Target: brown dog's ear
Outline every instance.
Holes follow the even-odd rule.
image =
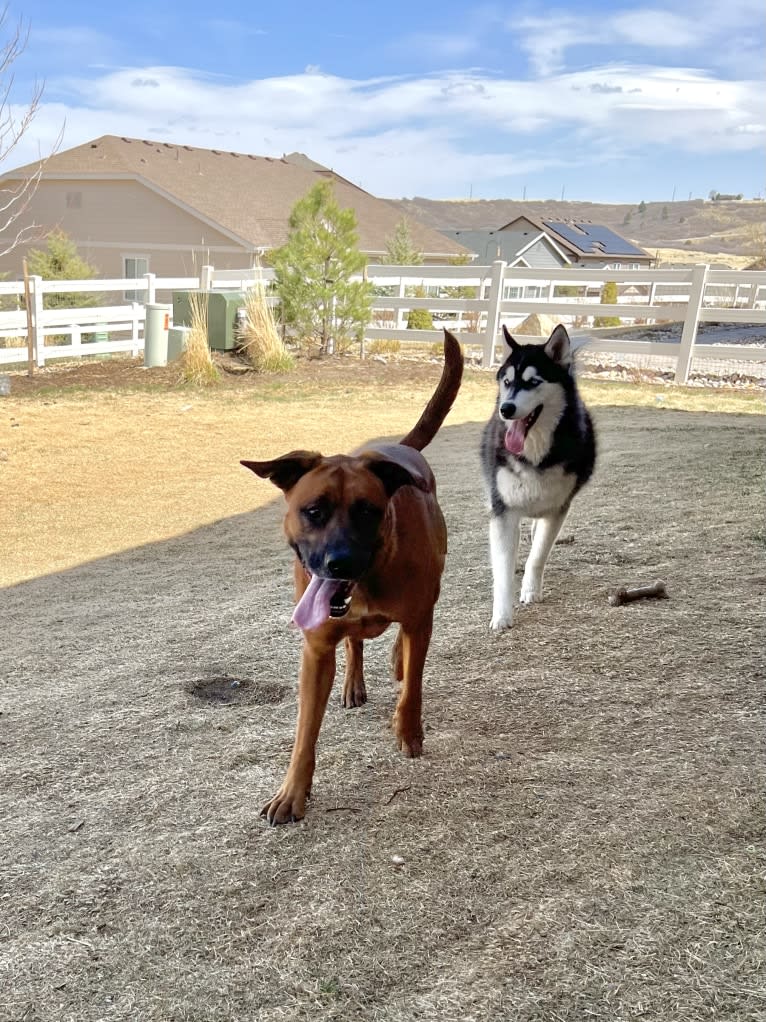
[[[391,444],[369,449],[361,454],[366,463],[366,467],[380,479],[389,497],[402,486],[412,485],[426,492],[433,492],[435,485],[434,476],[425,458],[414,448],[397,444]]]
[[[316,452],[300,451],[294,451],[269,461],[257,461],[241,460],[241,464],[262,478],[268,479],[286,493],[292,489],[302,476],[316,467],[322,460],[322,455]]]

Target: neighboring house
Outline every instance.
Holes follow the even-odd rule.
[[[250,267],[257,256],[286,242],[290,209],[320,179],[331,179],[339,205],[356,211],[360,249],[373,261],[383,258],[387,242],[403,214],[393,204],[377,198],[300,153],[274,158],[106,135],[91,142],[52,155],[43,166],[40,183],[22,220],[14,224],[14,233],[28,223],[39,224],[38,239],[53,229],[62,229],[76,242],[79,252],[107,278],[136,277],[150,271],[160,276],[195,276],[204,264],[229,269]],[[413,243],[428,263],[447,263],[450,258],[467,254],[464,246],[413,220],[409,224]],[[40,247],[40,240],[16,248],[0,260],[0,272],[20,276],[22,258],[29,247]],[[5,173],[0,180],[0,191],[34,174],[40,166],[37,162]]]
[[[653,263],[653,257],[609,228],[586,221],[567,221],[539,220],[522,214],[503,226],[493,230],[443,230],[445,236],[462,244],[475,253],[480,264],[500,259],[513,266],[547,269],[570,267],[614,268],[619,269],[648,267]]]

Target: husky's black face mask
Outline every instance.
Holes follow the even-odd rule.
[[[503,326],[503,334],[510,353],[497,373],[498,387],[498,416],[506,427],[504,446],[509,453],[535,463],[546,453],[548,445],[544,443],[544,436],[550,436],[565,408],[567,393],[572,386],[571,369],[571,348],[568,334],[564,326],[557,326],[545,344],[519,344]]]

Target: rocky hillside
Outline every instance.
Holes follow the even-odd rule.
[[[650,252],[660,249],[689,249],[697,252],[756,257],[763,254],[766,223],[766,202],[753,200],[733,201],[715,201],[697,200],[646,204],[642,211],[638,205],[559,201],[474,200],[445,201],[416,198],[396,201],[404,214],[437,229],[471,229],[498,228],[522,213],[538,218],[588,220],[606,225]]]

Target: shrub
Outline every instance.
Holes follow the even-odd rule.
[[[33,249],[29,251],[27,261],[29,274],[39,276],[46,280],[56,281],[69,280],[89,280],[97,276],[97,269],[79,256],[75,242],[62,230],[54,230],[47,236],[45,249]],[[43,297],[45,309],[90,307],[100,304],[101,299],[100,295],[78,292],[47,294]]]
[[[614,282],[607,282],[602,286],[600,299],[601,303],[611,305],[617,304],[618,293],[617,284]],[[593,327],[612,327],[621,325],[621,318],[614,316],[599,316],[594,319]]]
[[[427,309],[418,308],[409,310],[407,320],[407,329],[420,329],[427,330],[434,329],[433,318],[431,312]],[[421,298],[426,297],[425,287],[419,286],[413,289],[413,297]]]
[[[397,339],[377,339],[369,342],[366,346],[366,352],[371,355],[397,355],[401,350],[401,342]]]

